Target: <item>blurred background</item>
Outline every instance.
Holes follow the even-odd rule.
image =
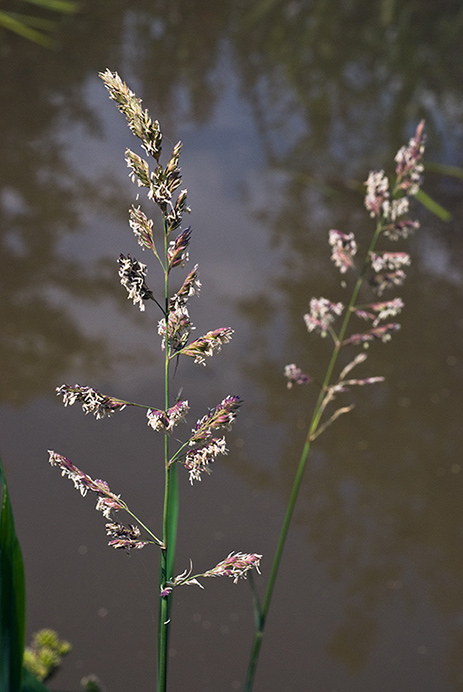
[[[128,252],[146,262],[128,226],[127,211],[137,192],[128,178],[123,151],[139,147],[96,74],[107,68],[118,71],[162,125],[166,156],[179,138],[184,144],[181,164],[192,217],[191,261],[199,263],[202,292],[189,305],[197,336],[222,325],[235,328],[234,340],[204,368],[182,360],[173,384],[191,402],[190,424],[230,393],[246,400],[228,442],[230,454],[215,463],[212,475],[191,487],[183,472],[177,571],[184,571],[191,557],[198,572],[210,568],[232,551],[263,553],[261,587],[263,591],[315,395],[311,388],[286,389],[282,369],[292,361],[314,376],[322,376],[330,354],[329,342],[308,334],[303,321],[311,296],[346,300],[326,242],[330,227],[355,234],[361,244],[373,228],[363,205],[362,184],[371,168],[391,168],[395,153],[425,117],[427,138],[425,190],[450,213],[446,222],[416,204],[422,228],[406,245],[413,258],[405,287],[396,292],[405,301],[401,330],[388,345],[374,344],[356,376],[385,375],[386,383],[350,392],[345,401],[356,405],[317,441],[308,466],[268,620],[254,692],[386,692],[416,689],[426,692],[463,690],[463,341],[463,180],[439,172],[439,165],[463,167],[463,8],[458,0],[423,3],[418,0],[131,0],[81,0],[71,13],[54,13],[13,0],[2,2],[2,11],[34,15],[31,27],[41,35],[26,38],[4,28],[0,36],[0,172],[1,312],[0,443],[26,566],[29,634],[46,626],[74,645],[50,689],[76,692],[82,675],[97,674],[110,692],[150,692],[155,686],[157,552],[147,549],[130,555],[107,548],[103,519],[47,461],[47,448],[63,454],[94,478],[104,478],[155,531],[160,526],[163,476],[160,441],[139,412],[130,409],[100,422],[60,403],[54,389],[63,383],[89,385],[115,397],[161,406],[162,370],[154,303],[143,315],[128,301],[117,275],[117,257]],[[242,690],[253,631],[249,584],[216,578],[204,590],[178,589],[172,613],[170,689],[209,692]],[[147,283],[155,289],[159,278],[152,263]]]

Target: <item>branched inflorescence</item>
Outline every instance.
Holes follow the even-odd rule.
[[[396,157],[395,181],[391,183],[383,170],[370,172],[366,184],[365,208],[376,221],[376,229],[363,265],[359,270],[351,301],[347,308],[342,302],[335,302],[323,297],[310,300],[310,310],[304,317],[308,332],[318,332],[322,337],[331,336],[334,343],[333,367],[340,349],[346,346],[366,346],[373,341],[387,342],[400,327],[398,322],[385,322],[400,313],[404,306],[401,298],[357,304],[360,291],[366,284],[379,296],[389,289],[402,285],[405,279],[405,270],[410,264],[410,257],[407,252],[376,248],[382,238],[393,241],[407,238],[410,233],[419,228],[419,222],[408,218],[411,198],[419,192],[423,168],[422,159],[424,148],[424,123],[421,122],[409,144],[401,148]],[[316,422],[310,436],[313,440],[332,422],[340,415],[351,410],[351,406],[343,407],[334,412],[328,420],[320,424],[322,414],[338,393],[345,391],[354,385],[362,385],[382,381],[383,377],[372,377],[346,380],[346,373],[365,360],[367,354],[358,354],[339,375],[337,380],[332,381],[332,367],[324,384],[315,418]],[[353,233],[345,234],[332,228],[329,232],[329,244],[331,248],[331,259],[342,274],[356,270],[354,257],[357,253],[357,244]],[[313,380],[294,364],[285,367],[288,388],[298,384],[307,384]],[[352,315],[371,324],[370,328],[346,334]]]
[[[169,293],[168,281],[172,270],[184,267],[189,259],[189,247],[192,235],[191,227],[181,228],[184,214],[190,211],[186,204],[187,190],[179,190],[182,180],[179,160],[182,144],[177,142],[165,167],[161,163],[162,135],[159,123],[150,118],[148,111],[142,109],[141,102],[118,76],[108,70],[100,75],[110,95],[127,119],[130,130],[140,140],[145,153],[155,161],[151,170],[149,161],[128,149],[125,154],[130,177],[137,186],[146,189],[148,199],[153,201],[161,211],[162,227],[156,231],[154,221],[148,218],[140,206],[132,206],[129,211],[129,224],[141,249],[151,251],[159,264],[163,274],[164,294],[159,296],[146,284],[147,266],[129,254],[119,256],[119,277],[134,305],[144,312],[148,301],[160,311],[158,327],[165,364],[165,406],[159,407],[137,404],[103,394],[94,388],[78,385],[63,385],[56,389],[66,406],[80,403],[85,414],[91,413],[98,419],[110,416],[128,406],[143,408],[146,412],[148,425],[155,431],[165,435],[165,457],[166,489],[174,466],[183,466],[188,472],[190,482],[200,480],[203,473],[210,473],[210,465],[218,455],[227,453],[225,437],[216,437],[217,430],[230,430],[241,403],[239,396],[228,396],[195,424],[189,437],[183,442],[177,440],[178,448],[173,454],[169,451],[172,429],[186,418],[190,407],[187,399],[169,403],[169,361],[187,355],[202,365],[232,338],[233,330],[227,326],[215,329],[194,340],[189,339],[194,328],[189,315],[188,302],[201,288],[197,264],[190,270],[176,293]],[[174,578],[166,572],[169,533],[164,522],[162,540],[156,537],[131,511],[118,495],[113,494],[104,480],[94,480],[61,455],[51,451],[49,461],[70,478],[84,496],[89,490],[98,494],[97,508],[107,518],[106,529],[110,547],[131,551],[153,543],[161,547],[162,570],[161,594],[165,599],[175,586],[193,582],[185,578]],[[231,553],[225,560],[200,576],[231,575],[235,583],[251,569],[259,569],[260,554]],[[121,509],[137,520],[138,525],[118,523],[110,514]],[[175,523],[176,504],[170,502],[166,492],[164,515]],[[142,529],[148,533],[149,539],[142,539]]]
[[[362,265],[356,269],[357,243],[352,233],[346,234],[334,229],[328,233],[332,260],[342,275],[357,273],[350,300],[347,305],[322,297],[310,300],[310,311],[303,317],[308,331],[331,337],[333,348],[312,414],[298,464],[271,568],[263,605],[257,608],[256,627],[245,686],[246,692],[252,689],[266,621],[274,588],[312,443],[322,433],[340,416],[352,410],[353,405],[342,406],[331,412],[327,409],[338,396],[354,387],[383,381],[382,377],[352,377],[350,372],[365,362],[367,356],[364,350],[357,352],[338,373],[338,358],[342,349],[360,346],[364,349],[373,341],[387,342],[399,328],[399,323],[385,321],[397,316],[404,306],[400,298],[379,301],[368,296],[364,302],[359,303],[360,290],[372,290],[380,295],[389,288],[401,285],[405,277],[405,269],[410,263],[409,254],[377,248],[380,241],[395,241],[405,238],[419,226],[418,222],[408,218],[409,198],[418,193],[423,169],[422,158],[424,150],[423,121],[408,145],[401,148],[396,157],[395,181],[392,185],[383,170],[371,172],[366,183],[365,205],[376,226]],[[293,363],[286,366],[284,371],[288,388],[316,381]],[[351,319],[360,323],[359,331],[350,326]],[[347,288],[347,277],[343,276],[342,287]],[[370,324],[365,330],[365,321]]]

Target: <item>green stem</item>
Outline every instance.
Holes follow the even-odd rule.
[[[266,620],[270,606],[280,564],[292,518],[302,481],[313,437],[317,430],[324,410],[323,403],[326,392],[329,386],[338,357],[347,330],[353,307],[354,307],[368,266],[370,253],[374,250],[383,224],[379,220],[378,223],[349,302],[340,331],[335,342],[335,346],[324,378],[312,416],[296,472],[289,500],[280,533],[262,606],[256,617],[257,624],[253,643],[244,691],[251,692],[253,686]]]
[[[169,437],[165,433],[164,440],[164,452],[165,482],[163,516],[163,541],[164,547],[161,551],[161,558],[159,584],[159,592],[163,589],[167,582],[172,579],[175,550],[178,509],[178,490],[176,469],[169,466]],[[171,602],[172,596],[160,597],[158,640],[158,692],[167,692],[167,672],[168,644]],[[169,294],[168,285],[168,272],[166,268],[164,274],[165,280],[164,284],[166,325],[164,370],[165,392],[165,410],[169,409],[169,371],[168,310]],[[167,250],[168,246],[168,239],[166,218],[164,218],[164,243],[165,267],[168,266]]]

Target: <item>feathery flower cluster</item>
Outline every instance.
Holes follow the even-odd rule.
[[[383,225],[383,235],[394,241],[401,239],[407,239],[412,233],[420,228],[420,224],[418,220],[404,219],[395,221],[394,223]]]
[[[402,217],[409,212],[409,201],[407,197],[402,197],[398,199],[385,200],[382,205],[382,213],[385,220],[392,222],[396,222]]]
[[[135,153],[130,150],[126,151],[125,159],[128,167],[131,171],[129,175],[132,182],[140,187],[150,187],[150,171],[148,162]]]
[[[198,265],[195,265],[193,269],[188,274],[178,292],[171,297],[169,301],[169,310],[175,310],[177,305],[185,305],[189,298],[199,293],[201,286],[198,276]]]
[[[77,384],[73,386],[64,384],[56,389],[57,395],[63,397],[63,402],[65,406],[72,406],[76,401],[81,403],[84,414],[93,413],[98,420],[106,416],[110,416],[116,411],[122,410],[126,407],[127,403],[101,393],[97,390],[90,387],[81,386]]]
[[[189,258],[188,251],[188,247],[190,242],[192,230],[189,226],[178,235],[176,239],[170,242],[167,252],[169,270],[177,266],[182,267],[185,265]]]
[[[213,568],[203,573],[192,576],[192,565],[190,560],[190,567],[167,584],[164,592],[161,592],[161,596],[165,596],[169,595],[174,587],[184,585],[195,585],[203,588],[198,578],[225,576],[232,578],[235,585],[241,577],[246,579],[250,570],[255,569],[260,575],[260,561],[263,555],[231,552],[227,557]]]
[[[353,258],[357,251],[357,245],[353,233],[345,234],[337,230],[333,229],[329,231],[329,243],[332,248],[331,260],[334,262],[335,266],[339,268],[341,273],[346,273],[346,271],[354,266]]]
[[[228,343],[231,339],[234,330],[228,327],[211,330],[207,334],[192,342],[185,347],[181,349],[182,354],[193,357],[195,363],[206,365],[205,357],[209,357],[220,351],[223,344]]]
[[[367,190],[365,200],[365,206],[370,213],[370,217],[379,216],[382,214],[383,203],[389,199],[389,181],[383,170],[379,171],[371,171],[366,182]]]
[[[225,438],[214,438],[213,433],[218,430],[223,429],[230,431],[242,402],[239,397],[229,395],[200,419],[196,423],[192,430],[192,434],[189,441],[189,445],[195,448],[188,451],[182,463],[189,472],[189,479],[191,484],[196,480],[201,480],[201,475],[204,471],[208,475],[211,471],[209,466],[219,454],[228,454]]]
[[[418,193],[423,167],[421,160],[424,150],[424,122],[417,126],[416,133],[407,146],[400,149],[396,157],[396,180],[392,186],[383,170],[370,172],[366,184],[365,208],[378,220],[372,246],[354,290],[352,300],[356,299],[363,282],[365,270],[369,265],[371,272],[367,282],[381,294],[386,288],[401,285],[405,278],[404,268],[410,265],[410,256],[404,252],[375,251],[376,243],[381,236],[394,240],[405,238],[419,226],[419,222],[405,218],[409,211],[409,198]],[[308,331],[318,331],[323,337],[330,330],[335,341],[334,363],[341,348],[347,345],[367,347],[371,341],[387,342],[400,327],[398,323],[381,324],[386,320],[399,314],[404,305],[400,298],[363,305],[350,305],[349,310],[358,317],[371,322],[371,328],[362,333],[355,333],[345,337],[349,314],[344,322],[338,337],[331,329],[331,325],[344,309],[342,303],[333,303],[325,298],[313,299],[310,303],[310,314],[303,315]],[[314,414],[320,422],[326,408],[339,393],[347,391],[351,386],[366,385],[382,381],[383,377],[370,377],[359,379],[346,379],[349,371],[367,357],[361,352],[344,368],[335,382],[330,384],[331,372]],[[354,265],[353,258],[357,249],[353,233],[348,235],[333,229],[329,233],[329,243],[332,249],[332,260],[343,274]],[[310,441],[314,440],[334,421],[341,415],[350,411],[353,405],[337,408],[323,423],[317,423],[310,435]],[[288,389],[295,384],[304,384],[311,379],[294,364],[285,366]]]
[[[235,396],[229,395],[224,399],[215,407],[209,410],[207,414],[197,421],[192,431],[192,435],[190,439],[190,445],[207,440],[211,440],[213,430],[223,429],[230,431],[242,402],[239,396]]]
[[[259,566],[262,555],[239,553],[230,553],[226,559],[219,563],[212,569],[204,573],[202,576],[206,577],[225,576],[232,578],[234,583],[236,584],[240,578],[247,578],[248,573],[251,569],[255,569],[260,574]]]
[[[153,227],[153,221],[148,219],[145,214],[141,211],[140,207],[136,207],[132,205],[131,209],[129,211],[130,217],[129,224],[133,231],[139,243],[143,250],[146,249],[154,250]]]
[[[145,283],[146,265],[139,262],[130,256],[130,253],[126,258],[122,253],[118,260],[120,268],[118,272],[121,280],[121,284],[128,290],[128,298],[132,300],[134,305],[139,304],[140,312],[145,310],[144,300],[153,298],[152,292]]]
[[[422,159],[424,152],[424,144],[425,140],[424,131],[424,121],[421,121],[418,126],[414,137],[411,138],[407,146],[403,146],[398,152],[395,158],[396,166],[396,187],[406,192],[407,195],[413,196],[417,194],[422,182],[422,175],[424,168],[422,163]]]
[[[402,299],[396,298],[389,301],[370,304],[364,308],[354,308],[355,314],[359,317],[366,320],[372,320],[373,327],[375,327],[382,321],[390,317],[394,317],[400,313],[404,306]]]
[[[391,238],[404,237],[415,227],[416,222],[402,224],[400,218],[409,212],[409,197],[417,194],[421,185],[423,168],[422,159],[424,152],[424,121],[421,121],[416,130],[415,136],[411,138],[408,144],[400,149],[395,157],[396,167],[396,179],[393,194],[393,199],[390,199],[389,181],[383,171],[371,171],[366,182],[367,190],[364,204],[372,217],[383,217],[383,221],[392,221],[392,229],[387,232]]]
[[[367,344],[368,342],[380,340],[384,343],[390,340],[393,333],[401,328],[399,323],[392,323],[380,326],[363,333],[353,334],[342,343],[347,344],[352,344],[356,345],[363,344]]]
[[[127,119],[128,125],[133,134],[138,137],[141,141],[143,148],[158,161],[161,153],[162,135],[158,121],[152,121],[147,110],[143,111],[141,107],[142,100],[137,98],[135,94],[130,90],[117,73],[113,73],[108,69],[103,73],[99,73],[108,91],[110,98],[116,102],[119,109]]]
[[[370,254],[372,268],[377,274],[385,271],[396,271],[401,269],[405,266],[409,266],[411,261],[409,255],[404,252],[384,252],[380,254],[374,253]]]
[[[156,431],[161,431],[170,432],[178,423],[184,419],[189,409],[188,401],[180,401],[166,411],[151,409],[147,410],[148,424]]]
[[[292,388],[294,384],[301,385],[310,383],[312,380],[312,378],[306,374],[299,368],[294,364],[287,364],[284,369],[284,375],[287,379],[287,388],[290,389]]]
[[[224,437],[222,438],[212,438],[208,441],[192,450],[188,451],[183,462],[183,464],[189,472],[189,480],[192,485],[195,480],[200,481],[202,473],[210,474],[212,470],[208,467],[215,460],[218,455],[224,455],[228,453],[226,446],[226,441]]]
[[[108,484],[104,481],[98,479],[94,480],[79,469],[66,458],[58,454],[53,451],[49,450],[49,463],[53,466],[58,466],[61,470],[63,476],[68,476],[72,481],[76,489],[79,490],[82,496],[86,495],[88,491],[97,493],[98,497],[96,509],[102,512],[105,517],[109,520],[111,511],[116,511],[120,509],[126,509],[125,503],[121,500],[119,495],[116,495],[110,491]]]
[[[177,197],[175,204],[171,204],[166,216],[166,222],[168,234],[176,229],[180,226],[182,219],[184,213],[192,211],[186,204],[187,194],[187,190],[185,189],[180,191]]]
[[[374,273],[370,279],[370,283],[377,291],[379,296],[389,287],[402,285],[406,277],[403,267],[410,265],[410,256],[404,252],[384,252],[380,254],[371,253],[370,259],[372,268]]]
[[[310,313],[304,315],[304,319],[309,332],[315,331],[319,331],[322,337],[325,337],[328,330],[337,316],[341,315],[344,308],[343,303],[334,303],[325,298],[322,297],[318,299],[312,298],[310,302]]]
[[[110,522],[105,525],[107,536],[113,539],[108,542],[108,545],[116,549],[125,549],[128,553],[134,549],[141,549],[150,542],[148,541],[140,540],[141,532],[139,527],[131,525],[125,526],[116,522]]]
[[[150,183],[150,188],[148,192],[148,198],[153,200],[160,208],[163,213],[167,214],[168,208],[175,209],[171,202],[173,194],[181,183],[180,169],[177,166],[180,150],[183,143],[179,142],[175,145],[172,157],[165,169],[159,168],[152,173]]]
[[[166,347],[166,340],[169,353],[173,355],[182,349],[188,339],[190,332],[194,327],[190,319],[187,307],[183,304],[178,304],[169,312],[167,322],[168,326],[166,339],[166,319],[164,318],[158,322],[158,333],[162,338],[161,348],[164,350]]]

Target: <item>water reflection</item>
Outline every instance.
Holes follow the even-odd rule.
[[[461,5],[451,1],[427,8],[416,2],[280,2],[238,3],[139,1],[136,7],[98,0],[63,28],[63,52],[38,54],[36,47],[14,44],[0,67],[4,97],[0,108],[3,166],[0,175],[0,238],[3,259],[1,361],[5,365],[0,390],[3,402],[32,403],[74,373],[83,384],[98,384],[103,365],[120,366],[123,358],[148,346],[152,334],[127,311],[113,260],[127,245],[126,210],[132,198],[122,161],[124,145],[135,146],[97,86],[95,74],[106,67],[119,70],[140,94],[172,139],[185,139],[185,167],[193,178],[193,225],[218,305],[210,309],[210,291],[197,317],[210,329],[208,310],[222,312],[238,332],[223,374],[220,366],[187,376],[187,386],[197,389],[201,407],[212,404],[205,394],[225,380],[245,397],[247,412],[225,471],[218,470],[201,489],[202,506],[185,493],[185,512],[203,531],[210,526],[210,511],[222,491],[236,515],[218,528],[234,545],[244,537],[268,555],[290,485],[313,395],[310,390],[286,392],[281,372],[293,360],[320,378],[327,356],[327,343],[308,336],[301,318],[314,294],[340,299],[338,277],[329,264],[327,229],[354,230],[361,241],[371,232],[358,189],[370,167],[386,165],[422,115],[427,119],[430,158],[462,166]],[[280,632],[285,632],[284,654],[294,667],[289,684],[286,665],[275,666],[269,654],[256,689],[304,690],[309,672],[316,690],[403,689],[411,674],[425,691],[458,689],[462,686],[461,557],[461,381],[463,377],[461,299],[461,185],[428,175],[426,189],[453,213],[454,223],[443,225],[421,209],[423,228],[411,242],[414,263],[402,295],[406,304],[402,330],[390,344],[370,349],[368,373],[388,376],[386,385],[354,394],[356,409],[319,440],[307,474],[288,557],[289,566],[300,562],[305,583],[291,585],[303,609],[310,603],[307,620],[288,628],[287,613],[277,603],[267,651],[282,647]],[[203,656],[199,671],[191,641],[203,642],[191,621],[177,639],[183,663],[173,675],[179,690],[197,674],[194,690],[213,689],[223,670]],[[111,471],[127,483],[127,471],[117,457],[132,458],[125,433],[108,426],[107,441],[101,428],[83,441],[91,463],[100,463],[106,443]],[[58,436],[77,449],[88,428],[63,413],[47,430],[47,439]],[[148,385],[136,379],[144,354],[115,380],[108,393],[123,394],[117,387],[132,386],[144,401]],[[113,691],[127,690],[134,680],[126,671],[114,671],[111,649],[98,657]],[[213,622],[224,598],[218,590],[215,602],[182,600],[181,613],[193,602],[202,621]],[[80,652],[94,649],[87,632],[63,632]],[[27,421],[41,429],[55,412],[49,401]],[[300,643],[316,639],[320,648],[298,661],[290,657]],[[245,265],[244,287],[256,277],[252,295],[242,300],[242,286],[227,292]],[[85,581],[85,568],[70,558],[62,567],[69,583],[74,572]],[[432,676],[422,676],[419,647],[429,647]],[[93,563],[112,581],[114,568],[111,555]],[[36,459],[41,430],[32,432],[26,458]],[[235,648],[244,666],[246,636],[241,632]],[[95,611],[108,597],[104,586],[94,597]],[[141,452],[151,453],[151,440],[140,435]],[[336,609],[322,599],[337,588]],[[8,454],[16,463],[18,442],[10,441]],[[73,594],[77,619],[86,606]],[[150,689],[146,679],[139,678],[135,689]],[[146,624],[144,644],[152,638],[151,623]],[[224,114],[236,127],[223,128]],[[52,606],[40,612],[42,626]],[[66,598],[57,588],[57,606]],[[19,517],[31,510],[19,504]],[[329,624],[318,630],[316,617]],[[130,607],[122,617],[132,623]],[[131,337],[129,349],[119,340]],[[108,637],[100,622],[99,637]],[[46,501],[56,508],[56,495]]]

